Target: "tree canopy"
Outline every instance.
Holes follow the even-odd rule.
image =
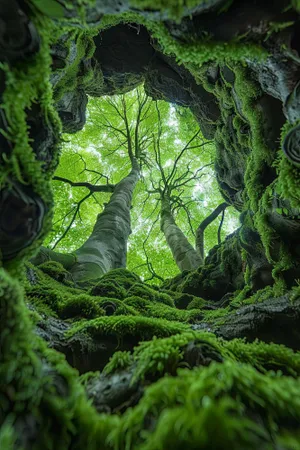
[[[170,250],[160,230],[160,198],[159,191],[164,185],[164,176],[176,182],[172,187],[172,211],[179,227],[193,245],[195,245],[195,233],[201,222],[224,200],[219,192],[214,175],[214,167],[215,150],[214,143],[204,138],[191,112],[187,109],[161,100],[155,101],[149,98],[142,86],[133,91],[118,96],[97,98],[89,98],[87,122],[83,130],[75,135],[65,135],[60,162],[52,184],[55,196],[55,212],[52,231],[45,244],[49,247],[61,252],[74,250],[89,236],[97,216],[108,202],[114,187],[130,171],[130,161],[129,152],[136,147],[139,151],[139,163],[141,167],[141,177],[134,191],[131,212],[132,232],[128,242],[128,256],[127,267],[147,279],[156,280],[174,276],[178,271]],[[221,231],[221,239],[238,227],[238,217],[233,208],[227,208]],[[205,254],[218,242],[218,230],[221,222],[217,219],[205,230]]]

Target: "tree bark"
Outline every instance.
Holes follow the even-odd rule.
[[[181,271],[197,269],[204,261],[189,242],[186,237],[177,225],[174,219],[171,209],[170,200],[167,194],[162,194],[161,199],[161,230],[164,234],[167,241],[168,245],[172,252],[174,260]]]
[[[205,218],[199,226],[196,232],[196,248],[197,252],[200,256],[201,259],[204,260],[204,232],[208,225],[210,225],[218,216],[221,212],[225,211],[228,205],[229,204],[225,202],[221,204],[209,215],[209,216]]]
[[[132,159],[132,171],[117,184],[111,197],[103,212],[99,214],[92,233],[85,243],[78,249],[74,252],[78,260],[71,270],[74,280],[79,281],[84,281],[91,278],[97,278],[110,270],[117,268],[126,267],[127,247],[128,238],[131,233],[131,228],[130,211],[133,192],[140,175],[140,171],[137,159]]]

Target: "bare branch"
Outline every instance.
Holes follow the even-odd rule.
[[[72,186],[73,187],[84,187],[90,190],[90,192],[94,193],[95,192],[110,192],[110,193],[114,191],[115,185],[111,184],[101,185],[94,185],[90,183],[86,182],[74,182],[68,179],[61,177],[57,176],[53,176],[53,180],[60,181],[68,184]]]

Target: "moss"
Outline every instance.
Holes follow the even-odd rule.
[[[169,55],[175,55],[178,61],[188,67],[190,64],[200,67],[204,62],[213,61],[223,62],[227,60],[232,61],[242,61],[248,58],[260,60],[268,56],[266,50],[261,46],[252,43],[242,42],[237,39],[230,42],[218,42],[213,40],[205,39],[188,43],[183,43],[173,38],[164,24],[150,20],[136,13],[129,12],[118,15],[108,15],[103,17],[100,27],[103,30],[110,27],[118,25],[120,23],[136,23],[145,26],[148,30],[153,38],[158,40],[164,54]]]
[[[274,444],[278,427],[292,437],[300,417],[300,404],[298,394],[298,381],[291,378],[269,374],[267,376],[259,373],[249,365],[227,361],[222,364],[213,363],[208,367],[191,370],[180,370],[176,378],[165,377],[147,389],[139,404],[125,413],[117,428],[110,435],[111,442],[117,442],[120,448],[132,448],[155,449],[170,448],[174,449],[191,448],[253,449],[255,445],[266,450]],[[147,429],[144,425],[151,416],[153,426]],[[295,425],[290,429],[290,423]]]
[[[8,417],[5,421],[0,428],[0,448],[4,450],[14,450],[16,447],[16,440],[17,440],[13,426],[13,419],[12,417]],[[22,450],[24,449],[19,449]]]
[[[105,281],[101,281],[94,286],[93,287],[90,291],[90,294],[94,296],[107,297],[112,297],[117,299],[121,299],[125,298],[126,294],[126,289],[118,284],[116,281],[111,281],[107,280]]]
[[[215,310],[203,311],[203,322],[212,323],[215,325],[220,325],[225,322],[225,319],[228,314],[230,310],[229,307],[225,307],[227,308],[219,308]]]
[[[130,297],[135,296],[143,298],[151,301],[155,301],[170,306],[174,306],[174,301],[169,295],[164,292],[158,292],[155,290],[144,284],[140,283],[135,283],[127,292],[126,297]]]
[[[300,12],[300,0],[292,0],[291,3],[292,7],[298,12]]]
[[[115,269],[110,271],[102,276],[99,281],[99,284],[105,284],[106,282],[110,282],[125,289],[126,290],[130,289],[134,284],[142,282],[141,281],[139,277],[139,276],[134,273],[122,268],[118,269]]]
[[[34,434],[35,439],[31,444],[32,449],[49,448],[55,432],[55,447],[59,450],[64,450],[70,447],[75,433],[78,437],[77,442],[80,448],[87,447],[95,450],[105,439],[115,420],[107,418],[101,419],[90,405],[78,380],[77,372],[67,364],[63,355],[48,348],[45,342],[36,336],[33,332],[29,317],[23,301],[23,293],[20,285],[1,268],[0,273],[0,281],[1,293],[0,300],[1,334],[0,338],[1,354],[0,375],[1,423],[6,417],[14,427],[15,437],[26,442],[26,433],[28,420],[38,425],[38,433]],[[10,443],[10,428],[6,422],[1,430],[1,438]],[[89,446],[91,435],[95,443]]]
[[[67,336],[71,337],[78,333],[84,332],[90,335],[99,337],[102,336],[114,335],[119,338],[123,338],[127,336],[133,336],[138,340],[148,340],[153,338],[153,336],[161,337],[165,337],[188,330],[188,326],[184,324],[169,321],[162,319],[158,319],[135,316],[112,316],[110,317],[102,317],[81,323],[72,327],[72,329],[67,332]]]
[[[278,297],[284,293],[284,287],[280,282],[275,284],[272,286],[267,286],[264,288],[259,290],[254,294],[249,296],[248,294],[251,293],[251,286],[245,286],[245,288],[234,297],[230,304],[230,307],[238,307],[242,305],[248,305],[263,302],[269,299]]]
[[[29,303],[33,304],[39,313],[59,317],[64,319],[71,318],[93,318],[104,315],[105,313],[97,299],[78,289],[70,288],[63,285],[55,279],[58,275],[64,274],[64,268],[62,272],[59,263],[47,262],[35,269],[38,277],[38,283],[33,286],[26,286],[26,296]],[[50,277],[47,272],[49,272],[54,278]]]
[[[95,74],[92,67],[85,69],[86,66],[82,64],[83,59],[85,62],[91,58],[95,50],[95,45],[92,37],[98,33],[89,29],[83,30],[73,29],[68,33],[68,37],[65,41],[64,44],[68,51],[68,55],[65,61],[66,67],[55,72],[57,73],[62,72],[62,76],[54,88],[54,97],[57,102],[66,92],[74,91],[87,85],[92,81]],[[100,89],[103,84],[103,76],[100,67],[97,66],[97,77],[98,89]]]
[[[204,331],[199,332],[193,331],[189,331],[181,334],[177,334],[168,338],[154,339],[148,342],[140,343],[134,350],[133,355],[128,352],[117,352],[111,359],[104,371],[107,373],[113,373],[126,367],[134,366],[134,381],[140,381],[146,379],[159,378],[165,374],[169,374],[176,376],[178,370],[182,365],[189,366],[185,359],[185,353],[187,346],[191,343],[201,351],[201,347],[205,352],[209,348],[208,356],[219,361],[223,358],[227,360],[236,361],[243,363],[250,364],[262,373],[266,373],[270,371],[277,371],[279,375],[283,373],[295,377],[299,377],[300,373],[300,353],[292,350],[282,345],[274,344],[268,344],[257,340],[252,343],[247,343],[241,339],[235,339],[231,341],[226,341],[217,338],[214,334]],[[200,358],[198,364],[204,364],[205,358],[202,361]]]
[[[130,352],[125,352],[117,351],[119,352],[115,352],[106,365],[103,370],[105,374],[115,373],[119,371],[123,370],[127,368],[131,365],[132,361],[132,356]]]
[[[195,310],[188,311],[186,310],[179,310],[174,307],[156,302],[157,301],[148,301],[140,297],[133,296],[125,299],[124,302],[127,305],[131,306],[141,314],[141,315],[146,317],[161,318],[171,321],[176,321],[184,323],[193,323],[199,321],[202,317],[201,311]]]
[[[228,349],[236,358],[239,362],[250,364],[262,373],[265,373],[271,370],[282,372],[287,375],[290,375],[294,377],[300,377],[300,352],[295,352],[283,345],[273,344],[269,344],[257,340],[252,343],[247,343],[240,339],[234,339],[225,343],[227,351]]]
[[[58,314],[60,318],[64,319],[77,317],[80,319],[85,318],[90,319],[105,315],[105,311],[101,307],[96,300],[89,296],[85,294],[73,296],[68,296],[62,300],[62,301],[58,306]]]
[[[139,315],[139,313],[136,309],[122,301],[114,298],[106,298],[104,297],[100,299],[97,299],[99,306],[104,307],[108,303],[114,304],[116,308],[113,314],[113,315],[117,316],[118,315],[128,315],[132,316]]]
[[[78,380],[84,387],[86,387],[90,380],[94,379],[99,377],[100,373],[99,371],[94,371],[96,372],[89,371],[91,372],[87,372],[80,376]]]
[[[176,308],[183,309],[188,309],[199,308],[203,307],[206,303],[204,299],[196,297],[192,295],[184,293],[175,293],[174,298],[174,303]],[[193,306],[193,305],[197,305],[198,306]]]
[[[193,300],[188,304],[187,309],[188,310],[197,309],[201,309],[207,303],[201,298],[197,297],[193,297]]]
[[[147,377],[157,377],[167,373],[170,374],[175,375],[180,365],[184,360],[184,351],[190,342],[194,342],[195,346],[205,346],[209,345],[216,353],[220,352],[222,347],[217,341],[214,335],[206,332],[198,333],[189,331],[185,333],[162,339],[154,339],[149,342],[145,342],[136,347],[133,356],[136,365],[134,375],[134,380],[142,380]],[[224,349],[223,349],[224,353],[228,352]],[[186,367],[189,364],[185,363]]]
[[[210,335],[200,336],[228,358],[223,364],[212,363],[209,367],[187,371],[179,370],[176,377],[166,377],[147,389],[141,401],[121,417],[114,415],[98,415],[87,399],[76,371],[70,368],[62,355],[51,350],[33,333],[31,315],[25,308],[22,287],[1,267],[0,272],[0,305],[1,353],[0,376],[1,420],[8,418],[0,430],[0,446],[13,446],[16,430],[27,430],[27,423],[37,424],[39,432],[31,446],[34,450],[53,447],[64,450],[68,448],[89,449],[135,448],[146,449],[218,448],[236,450],[256,447],[268,450],[274,446],[285,445],[289,448],[295,448],[300,417],[299,381],[282,375],[281,369],[294,376],[299,375],[299,356],[281,347],[259,343],[247,344],[236,341],[227,344]],[[10,66],[2,64],[6,80],[3,105],[8,123],[8,136],[13,144],[12,156],[3,160],[0,177],[3,186],[10,176],[31,187],[44,201],[48,211],[43,226],[43,231],[34,244],[19,254],[18,261],[33,254],[50,227],[52,201],[49,180],[57,162],[58,148],[54,149],[53,164],[46,173],[31,150],[25,112],[36,102],[41,105],[44,116],[55,135],[59,136],[61,127],[53,106],[52,93],[49,81],[51,60],[49,46],[58,36],[50,36],[54,29],[49,21],[43,17],[34,19],[42,38],[42,50],[29,61]],[[134,362],[139,367],[137,374],[140,378],[177,371],[182,353],[182,345],[194,336],[186,324],[132,314],[128,316],[99,317],[73,325],[68,337],[82,331],[96,337],[114,335],[121,339],[126,336],[138,340],[172,336],[171,341],[155,339],[135,351]],[[250,43],[203,41],[186,44],[172,38],[165,25],[149,21],[136,13],[115,17],[104,17],[100,25],[102,29],[124,21],[145,24],[166,54],[175,54],[179,62],[189,67],[197,67],[206,61],[240,60],[265,56],[264,50]],[[46,274],[57,277],[62,271],[49,268],[38,272],[38,286],[28,287],[28,298],[35,304],[44,305],[48,313],[91,317],[102,315],[101,304],[106,298],[99,299],[61,284]],[[261,209],[268,201],[266,196],[261,204],[260,193],[265,189],[258,180],[261,164],[269,155],[261,139],[260,118],[252,103],[258,93],[246,79],[242,102],[252,127],[253,155],[249,161],[246,179],[250,202],[263,228]],[[177,311],[170,296],[142,285],[138,277],[123,269],[118,269],[101,278],[102,282],[115,282],[123,289],[143,298],[141,302],[153,314],[172,314],[181,321],[194,311]],[[75,62],[71,64],[57,89],[57,96],[76,85],[84,86],[94,75],[90,72],[80,74],[78,66],[82,56],[92,57],[91,37],[99,28],[85,32],[74,31],[78,47]],[[299,195],[292,192],[298,175],[282,161],[281,187],[291,196]],[[111,371],[131,362],[130,355],[118,354],[109,362]],[[222,319],[228,311],[224,309],[217,312],[207,312],[205,318],[209,320]],[[189,276],[188,282],[197,289],[199,281],[199,271]],[[124,313],[129,307],[117,300],[117,311]],[[16,275],[19,269],[15,261],[6,265]],[[237,86],[242,90],[245,79],[237,77]],[[230,99],[225,91],[221,101],[229,103]],[[264,374],[245,364],[234,360],[250,363]],[[16,99],[15,86],[20,89]],[[279,373],[268,372],[271,367]],[[288,177],[294,177],[289,185]]]
[[[275,164],[277,169],[278,177],[278,182],[276,186],[276,191],[286,199],[290,201],[291,206],[296,208],[299,206],[300,198],[300,190],[299,186],[300,174],[300,168],[291,163],[284,155],[282,150],[278,159]],[[281,148],[282,148],[285,137],[288,133],[294,126],[288,122],[287,122],[282,129],[281,136]]]
[[[59,263],[54,261],[48,261],[44,263],[43,263],[38,266],[40,270],[51,277],[60,282],[66,281],[69,278],[67,277],[71,278],[71,276],[69,272]]]

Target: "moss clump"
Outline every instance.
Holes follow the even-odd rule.
[[[281,152],[276,164],[278,176],[278,183],[276,186],[276,191],[285,198],[289,200],[292,207],[298,208],[300,200],[300,190],[299,186],[300,174],[300,168],[289,161],[285,156],[283,152]],[[287,122],[282,129],[281,136],[281,146],[282,148],[285,137],[288,133],[294,126],[288,122]],[[300,120],[299,122],[295,125],[300,124]]]
[[[78,380],[85,388],[86,386],[91,379],[94,379],[99,377],[100,373],[99,371],[94,371],[96,372],[89,371],[91,372],[87,372],[80,376]]]
[[[26,284],[26,298],[29,303],[34,305],[38,312],[47,316],[59,317],[63,319],[74,318],[93,318],[104,315],[105,313],[97,299],[78,289],[68,287],[58,282],[57,279],[63,277],[68,272],[61,268],[60,263],[47,262],[35,269],[37,277],[37,285],[31,286]]]
[[[0,268],[0,285],[1,289],[0,304],[1,331],[0,340],[1,353],[0,376],[0,393],[1,401],[0,428],[1,444],[12,444],[11,426],[14,426],[14,438],[27,446],[29,441],[32,449],[37,450],[52,446],[55,431],[55,449],[64,450],[71,447],[75,433],[78,448],[96,449],[106,438],[116,420],[108,417],[102,420],[88,402],[83,389],[78,380],[78,373],[67,364],[63,355],[48,348],[45,342],[34,334],[23,299],[23,293],[20,285],[7,274],[4,270]],[[28,435],[28,421],[33,424],[38,424],[37,428],[33,427]],[[94,436],[95,443],[89,446],[90,435]]]
[[[198,309],[204,308],[202,307],[205,306],[206,302],[202,298],[196,297],[193,296],[193,300],[187,305],[187,310]]]
[[[66,281],[71,280],[71,274],[58,262],[52,261],[48,261],[39,265],[38,268],[44,273],[48,275],[53,278],[59,282],[63,282]]]
[[[174,303],[176,308],[183,309],[188,309],[199,308],[203,307],[206,303],[204,299],[185,293],[175,293],[174,298]],[[193,305],[197,305],[198,306],[193,306]]]
[[[139,448],[155,450],[166,448],[178,449],[187,448],[205,449],[210,448],[234,450],[259,448],[267,450],[273,446],[284,433],[286,437],[292,438],[297,429],[300,418],[300,406],[298,380],[273,374],[263,375],[248,365],[226,360],[223,364],[213,363],[208,367],[203,367],[192,370],[180,370],[175,378],[165,377],[147,389],[142,399],[136,407],[127,411],[117,427],[110,435],[111,442],[118,442],[119,448]],[[144,426],[151,417],[153,425],[150,429]]]
[[[224,344],[229,351],[233,353],[237,360],[244,363],[250,364],[263,373],[270,371],[278,371],[291,376],[296,377],[300,377],[300,352],[295,352],[284,345],[272,344],[268,344],[257,340],[252,343],[247,343],[243,340],[239,339],[234,339]]]
[[[124,370],[130,366],[133,360],[130,352],[125,352],[117,351],[119,352],[115,352],[106,365],[104,369],[104,373],[107,374],[113,373]]]
[[[106,298],[104,297],[100,299],[97,299],[99,306],[105,309],[106,309],[107,304],[111,306],[109,315],[113,315],[115,316],[120,315],[130,315],[132,316],[139,315],[139,313],[136,309],[129,305],[128,305],[123,301],[117,299],[111,298]],[[114,310],[113,314],[112,313],[113,308]]]
[[[114,335],[119,339],[130,336],[134,337],[137,340],[151,340],[154,336],[161,337],[165,337],[188,330],[189,328],[187,325],[162,319],[158,319],[135,316],[113,316],[109,317],[102,317],[81,323],[72,327],[72,329],[67,332],[67,336],[71,337],[78,333],[84,332],[90,335],[99,337],[102,336]]]
[[[181,364],[189,366],[185,359],[184,353],[188,344],[192,342],[194,345],[194,353],[197,346],[201,352],[201,347],[210,347],[211,356],[214,353],[213,359],[221,360],[221,349],[225,355],[227,352],[218,342],[214,335],[206,332],[198,333],[189,331],[185,333],[162,339],[154,339],[149,342],[145,342],[136,347],[133,356],[134,361],[136,366],[134,374],[134,380],[142,380],[147,377],[160,377],[165,373],[175,375]],[[204,360],[199,359],[199,364],[204,363]]]
[[[188,311],[186,310],[179,310],[174,307],[156,302],[157,301],[151,301],[135,296],[125,298],[124,303],[127,305],[131,306],[141,314],[141,315],[146,317],[161,318],[172,321],[177,321],[183,323],[193,323],[197,321],[201,320],[202,316],[201,312],[197,310]]]
[[[58,306],[57,310],[59,317],[63,319],[74,318],[83,319],[81,318],[92,319],[101,316],[105,315],[105,311],[101,308],[101,304],[100,304],[94,299],[86,294],[80,294],[82,295],[70,296],[64,297],[61,302]]]
[[[115,284],[123,288],[127,291],[129,289],[136,283],[141,283],[141,281],[138,275],[125,269],[119,268],[121,269],[115,269],[110,271],[102,276],[99,281],[99,284],[104,284],[108,282]]]
[[[130,297],[134,296],[138,297],[143,298],[150,301],[155,301],[159,303],[162,303],[169,306],[174,306],[174,301],[171,296],[167,294],[164,292],[160,292],[155,290],[144,284],[140,283],[135,283],[127,292],[126,297]]]
[[[112,297],[117,299],[121,299],[125,298],[126,294],[126,289],[118,284],[115,280],[115,282],[107,280],[105,281],[101,281],[91,288],[93,289],[90,290],[90,294],[94,296],[105,297]]]

